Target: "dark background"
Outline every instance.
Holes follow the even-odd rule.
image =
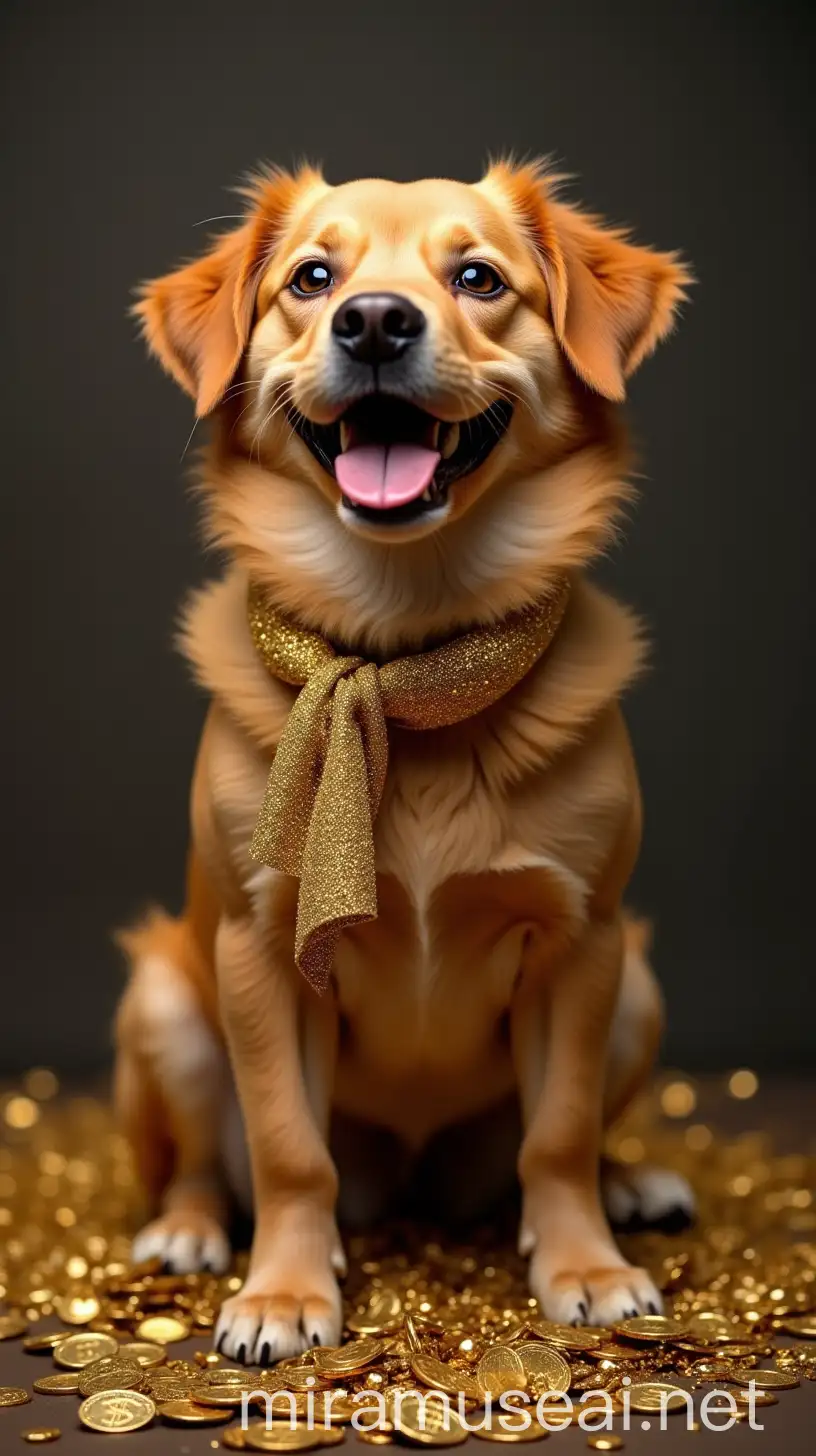
[[[227,187],[258,159],[322,158],[330,180],[377,173],[406,179],[429,173],[475,178],[488,151],[551,152],[577,176],[576,193],[656,246],[683,248],[700,278],[678,333],[634,382],[630,415],[642,447],[643,499],[603,576],[650,621],[655,645],[653,671],[628,702],[647,806],[647,834],[632,901],[657,919],[656,960],[669,1000],[668,1060],[691,1067],[807,1067],[816,1056],[813,921],[814,735],[811,482],[813,313],[807,191],[812,34],[806,6],[745,0],[534,0],[279,4],[274,1],[28,0],[4,6],[5,214],[2,483],[5,528],[2,763],[5,771],[0,1074],[43,1061],[68,1071],[103,1065],[121,970],[106,933],[150,898],[179,904],[186,837],[186,791],[203,705],[172,649],[172,624],[184,591],[215,565],[203,560],[179,462],[192,422],[190,405],[144,358],[126,314],[130,287],[204,245],[203,219],[238,210]]]

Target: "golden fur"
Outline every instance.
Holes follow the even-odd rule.
[[[330,1117],[367,1124],[384,1126],[409,1157],[438,1133],[517,1101],[521,1108],[522,1248],[531,1255],[530,1284],[549,1318],[600,1322],[660,1306],[650,1279],[625,1263],[610,1234],[598,1187],[601,1134],[648,1074],[659,1034],[660,1008],[640,927],[625,921],[620,904],[639,847],[640,809],[636,773],[618,701],[642,660],[639,626],[627,611],[585,580],[581,571],[609,539],[626,489],[626,445],[617,412],[627,377],[670,327],[688,275],[675,255],[652,252],[561,200],[541,168],[497,165],[475,187],[438,179],[403,185],[374,179],[330,188],[315,171],[270,174],[250,186],[246,221],[200,259],[144,288],[138,311],[150,348],[214,424],[201,482],[209,533],[230,555],[225,577],[196,596],[185,617],[184,647],[212,701],[194,775],[189,907],[180,923],[158,915],[127,939],[133,968],[119,1016],[118,1101],[160,1210],[135,1247],[184,1268],[225,1261],[224,1146],[218,1119],[233,1076],[244,1113],[257,1225],[247,1282],[222,1313],[217,1337],[232,1357],[265,1360],[339,1338],[337,1168],[329,1148]],[[318,999],[292,964],[295,883],[250,861],[247,849],[272,757],[293,700],[293,690],[268,675],[253,652],[244,613],[248,578],[264,583],[277,603],[336,642],[380,660],[529,603],[563,570],[573,579],[569,610],[554,645],[518,688],[485,713],[456,727],[420,734],[392,728],[388,783],[375,827],[380,917],[341,938],[332,993]],[[333,309],[353,291],[397,288],[421,306],[430,325],[420,403],[440,420],[465,420],[501,397],[515,404],[508,432],[480,467],[455,483],[443,523],[394,534],[346,518],[336,484],[293,431],[284,403],[325,424],[341,412],[329,325]],[[453,295],[450,259],[470,255],[496,265],[511,287],[491,303]],[[329,258],[336,283],[328,295],[303,301],[287,287],[296,263],[317,256]],[[359,1209],[372,1206],[366,1166],[349,1172]]]

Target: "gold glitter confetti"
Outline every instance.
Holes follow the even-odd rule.
[[[400,657],[380,666],[357,657],[337,655],[330,643],[286,617],[268,602],[260,587],[249,587],[248,620],[255,648],[270,673],[300,688],[275,754],[250,853],[261,862],[300,879],[295,944],[296,963],[317,990],[325,989],[331,972],[335,940],[340,929],[377,918],[373,827],[388,766],[387,718],[409,729],[432,729],[460,722],[496,702],[528,673],[554,639],[570,597],[568,580],[560,577],[550,597],[495,624],[474,629],[425,652]]]

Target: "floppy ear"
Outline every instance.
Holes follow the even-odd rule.
[[[574,370],[587,385],[610,400],[621,401],[625,396],[625,380],[672,328],[677,307],[685,297],[692,275],[676,253],[659,252],[630,242],[627,230],[609,227],[603,221],[553,197],[557,178],[548,179],[539,164],[514,169],[501,163],[489,172],[486,183],[497,182],[509,195],[533,237],[549,287],[555,333]]]
[[[296,175],[275,171],[259,177],[244,191],[251,204],[244,224],[217,240],[204,256],[163,277],[144,284],[134,310],[149,348],[167,371],[195,401],[197,417],[206,416],[218,404],[238,369],[251,329],[258,283],[289,213],[301,189],[320,181],[319,174],[304,168]]]

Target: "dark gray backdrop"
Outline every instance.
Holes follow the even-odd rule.
[[[669,1059],[690,1066],[803,1066],[814,1061],[813,887],[812,489],[812,293],[806,191],[811,34],[805,6],[749,0],[532,0],[282,4],[272,0],[138,0],[24,0],[4,7],[6,137],[2,479],[7,554],[4,571],[4,872],[0,1073],[42,1060],[70,1070],[104,1063],[120,970],[107,930],[151,897],[178,905],[185,847],[187,786],[202,706],[171,646],[173,617],[184,591],[215,565],[202,559],[178,461],[192,422],[190,406],[142,355],[125,314],[130,286],[204,244],[198,220],[237,210],[226,187],[259,158],[323,158],[331,181],[364,174],[476,176],[487,150],[554,151],[588,201],[658,246],[684,248],[701,280],[678,333],[634,382],[631,415],[643,448],[643,500],[604,574],[653,626],[656,666],[628,703],[647,804],[647,834],[632,899],[657,919],[656,956],[670,1005]]]

